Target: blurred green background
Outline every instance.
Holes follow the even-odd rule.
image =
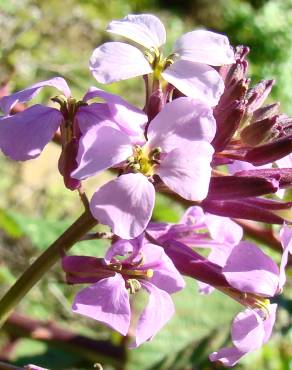
[[[58,75],[65,77],[75,96],[80,99],[88,87],[97,84],[88,71],[88,60],[94,48],[110,38],[104,30],[111,19],[119,19],[130,13],[153,13],[161,18],[167,30],[167,51],[182,33],[198,28],[206,28],[227,34],[233,45],[243,44],[251,47],[249,58],[251,80],[255,83],[262,79],[274,78],[277,82],[272,93],[273,100],[280,101],[282,111],[292,115],[292,0],[252,0],[248,1],[226,0],[155,0],[61,0],[0,0],[0,83],[7,82],[10,91],[18,90],[39,81]],[[158,370],[220,369],[207,360],[207,354],[227,343],[230,325],[234,315],[240,308],[237,304],[218,293],[208,296],[199,296],[195,281],[188,281],[188,288],[175,296],[177,313],[175,317],[157,337],[137,350],[127,351],[124,357],[114,356],[107,347],[99,351],[90,349],[85,345],[64,345],[64,341],[51,341],[44,335],[24,331],[20,324],[11,323],[0,334],[0,360],[6,360],[20,366],[33,363],[52,369],[92,369],[94,364],[100,362],[105,369]],[[56,168],[59,152],[58,145],[49,144],[39,159],[24,163],[13,163],[0,154],[0,293],[3,294],[33,259],[51,243],[82,211],[78,195],[64,189],[62,180]],[[18,308],[19,312],[33,318],[54,323],[65,330],[85,336],[100,344],[109,343],[115,348],[126,348],[125,342],[117,335],[89,320],[72,315],[70,305],[76,289],[65,285],[59,265],[28,294]],[[292,288],[288,284],[285,295],[281,298],[277,326],[271,341],[260,350],[246,357],[236,368],[250,370],[292,370],[291,294]],[[144,100],[143,79],[134,79],[105,87],[142,107]],[[154,218],[158,220],[177,222],[183,210],[180,206],[161,196],[157,201]],[[71,250],[75,254],[81,253],[102,256],[107,243],[100,241],[81,242]],[[93,179],[88,185],[89,192],[107,179],[103,177]],[[40,95],[39,101],[46,101],[52,93],[49,89]]]

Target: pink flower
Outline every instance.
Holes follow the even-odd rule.
[[[130,347],[137,347],[142,343],[151,339],[164,326],[174,313],[174,307],[170,294],[181,290],[185,284],[183,279],[161,247],[144,242],[142,237],[130,241],[121,240],[112,245],[109,249],[104,259],[98,259],[93,257],[77,256],[68,256],[63,258],[62,264],[67,276],[67,281],[72,284],[83,283],[94,283],[79,292],[74,299],[73,311],[101,322],[125,336],[129,333],[131,318],[130,295],[133,295],[142,288],[149,294],[149,301],[139,318],[135,330],[135,340]],[[125,256],[123,260],[115,258],[117,256]]]
[[[210,108],[203,103],[186,97],[182,97],[166,104],[163,110],[150,122],[147,132],[147,140],[141,137],[139,145],[133,145],[133,138],[113,126],[110,115],[105,125],[96,125],[87,131],[81,138],[77,159],[79,166],[71,175],[78,179],[83,179],[108,168],[116,166],[122,169],[123,174],[117,178],[109,182],[96,191],[90,203],[91,212],[99,221],[112,227],[114,233],[125,239],[133,238],[141,234],[146,227],[151,217],[155,199],[154,177],[158,176],[171,190],[188,200],[202,200],[207,194],[211,171],[210,163],[212,158],[213,150],[210,142],[214,136],[216,125]],[[128,122],[135,119],[134,115],[129,118]]]
[[[211,354],[210,361],[220,361],[226,366],[232,366],[236,364],[240,358],[248,353],[256,350],[266,343],[271,335],[276,316],[277,304],[270,304],[269,298],[281,293],[283,287],[286,280],[285,269],[288,259],[289,253],[292,253],[292,230],[285,226],[281,229],[280,236],[283,248],[283,252],[280,267],[280,269],[271,258],[251,243],[247,242],[242,242],[233,249],[223,269],[223,274],[230,285],[239,291],[243,292],[243,296],[237,296],[237,299],[248,307],[248,309],[238,314],[233,321],[231,335],[232,337],[233,347],[227,347]]]
[[[166,40],[166,32],[164,26],[158,18],[149,14],[135,15],[131,14],[122,19],[110,22],[108,26],[107,31],[127,38],[142,47],[144,53],[134,46],[120,42],[107,42],[95,49],[90,60],[90,68],[97,81],[101,83],[109,83],[134,77],[153,73],[154,78],[158,79],[162,78],[174,86],[185,95],[197,99],[205,100],[212,106],[216,105],[224,89],[223,81],[215,69],[209,66],[217,66],[234,63],[234,53],[226,36],[203,30],[193,31],[185,34],[176,41],[172,54],[165,58],[162,54],[160,49]]]

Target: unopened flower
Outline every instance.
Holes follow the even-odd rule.
[[[213,32],[201,30],[193,31],[185,34],[176,41],[173,51],[168,57],[164,57],[161,51],[161,46],[166,42],[166,31],[160,20],[153,15],[147,14],[136,15],[131,14],[120,20],[115,20],[109,23],[106,31],[125,37],[134,42],[144,49],[144,53],[134,46],[120,42],[107,42],[95,49],[90,60],[90,68],[97,81],[101,83],[109,83],[134,77],[153,73],[153,77],[158,80],[162,78],[174,86],[187,96],[204,100],[212,106],[216,105],[224,89],[223,81],[215,69],[209,66],[219,66],[234,63],[234,54],[227,37]]]
[[[163,110],[151,121],[147,130],[147,139],[141,139],[140,145],[134,145],[130,136],[115,128],[110,123],[112,117],[108,118],[108,124],[95,126],[88,130],[81,138],[77,160],[79,165],[72,175],[78,179],[83,179],[108,168],[115,166],[120,168],[123,172],[119,177],[107,183],[96,191],[90,203],[91,212],[99,221],[112,227],[114,233],[125,239],[133,238],[141,234],[146,227],[151,217],[155,199],[154,177],[158,176],[172,191],[189,200],[203,200],[207,193],[211,172],[210,162],[212,158],[213,150],[210,142],[214,136],[215,122],[210,108],[202,102],[183,97],[166,104]],[[133,115],[129,120],[134,119]]]
[[[184,280],[174,266],[171,260],[159,246],[144,242],[142,237],[130,241],[120,240],[110,247],[104,259],[98,259],[93,257],[77,256],[70,256],[64,257],[62,262],[63,268],[67,275],[67,281],[72,284],[83,283],[94,283],[79,292],[74,299],[73,311],[101,322],[124,335],[128,334],[130,327],[132,314],[130,304],[130,295],[135,295],[140,289],[144,289],[149,295],[148,303],[139,318],[135,330],[135,339],[130,347],[137,347],[143,342],[151,340],[173,315],[174,307],[170,295],[184,288]],[[125,259],[117,259],[121,255]]]

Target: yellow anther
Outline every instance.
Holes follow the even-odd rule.
[[[147,274],[146,274],[148,279],[152,278],[154,273],[155,272],[151,269],[149,269],[147,270]]]

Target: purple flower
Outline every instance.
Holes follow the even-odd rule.
[[[134,138],[142,135],[148,118],[144,113],[117,96],[93,87],[91,87],[80,102],[71,97],[71,92],[65,80],[59,76],[49,80],[40,82],[30,87],[9,96],[3,97],[0,101],[0,107],[6,115],[0,118],[0,147],[4,153],[12,159],[21,161],[38,157],[45,146],[53,137],[60,126],[61,132],[62,153],[59,162],[59,169],[64,178],[65,184],[69,189],[74,190],[80,186],[80,181],[71,178],[71,173],[77,166],[76,159],[80,135],[88,130],[91,126],[103,123],[111,113],[112,124]],[[65,97],[60,96],[51,99],[60,104],[60,109],[37,104],[30,107],[14,115],[8,115],[12,108],[19,102],[27,102],[37,95],[42,88],[48,86],[54,87],[62,92]],[[88,101],[96,97],[103,99],[105,103],[88,103]],[[129,126],[128,121],[132,114],[135,118],[135,125]],[[129,120],[134,123],[134,118]]]
[[[230,285],[238,291],[244,292],[241,296],[231,290],[230,295],[235,294],[234,298],[249,308],[245,311],[240,313],[234,319],[231,332],[233,347],[222,348],[217,352],[212,353],[210,356],[211,361],[220,361],[226,366],[232,366],[236,364],[242,356],[261,347],[270,337],[275,320],[277,304],[270,304],[269,298],[281,293],[284,284],[286,280],[285,271],[289,253],[292,253],[292,230],[285,225],[281,230],[280,237],[283,248],[283,252],[280,267],[277,266],[273,260],[253,244],[248,242],[239,243],[232,251],[223,270],[223,274]]]
[[[210,108],[203,103],[183,96],[165,105],[164,109],[150,122],[147,132],[147,140],[141,137],[139,145],[133,145],[133,138],[113,126],[113,121],[110,115],[105,125],[96,125],[87,131],[81,138],[77,159],[79,166],[71,175],[78,179],[83,179],[110,167],[117,166],[123,171],[122,175],[104,185],[96,191],[90,203],[91,212],[99,221],[112,227],[114,233],[125,239],[133,238],[141,234],[147,225],[151,217],[155,199],[154,175],[158,176],[171,190],[188,200],[202,200],[207,195],[211,172],[210,164],[213,152],[210,142],[214,136],[216,125]],[[128,121],[135,118],[133,114]]]
[[[189,208],[182,217],[179,224],[150,223],[146,231],[160,243],[164,243],[170,240],[176,240],[191,248],[210,248],[210,252],[208,256],[207,260],[221,267],[224,266],[234,246],[238,244],[242,238],[243,234],[242,228],[232,220],[226,217],[221,217],[206,213],[199,206],[195,206]],[[214,289],[211,285],[198,281],[199,288],[201,293],[207,294],[211,293]]]
[[[213,352],[209,357],[211,361],[220,361],[224,366],[229,367],[233,366],[245,355],[250,352],[258,349],[269,340],[275,322],[277,304],[271,304],[268,309],[267,313],[267,317],[263,316],[262,310],[258,309],[253,309],[255,310],[248,309],[238,314],[233,321],[231,333],[233,345],[233,347],[228,347],[220,349],[218,352]]]
[[[151,339],[164,326],[174,313],[174,307],[170,294],[181,290],[185,284],[183,279],[161,247],[144,242],[142,236],[131,241],[121,240],[113,244],[109,249],[104,259],[98,259],[93,257],[77,256],[64,257],[62,263],[69,283],[94,283],[79,292],[74,299],[73,311],[101,322],[125,336],[129,333],[131,318],[130,295],[134,294],[142,288],[149,294],[149,300],[138,320],[135,330],[135,339],[130,347],[137,347],[142,343]],[[124,259],[117,259],[116,256],[124,256]]]
[[[101,83],[109,83],[137,76],[153,73],[153,78],[158,80],[162,78],[174,86],[184,94],[193,98],[205,100],[212,106],[216,105],[224,89],[224,83],[217,71],[209,65],[217,66],[234,63],[234,53],[226,36],[203,30],[193,31],[185,34],[176,41],[172,54],[167,57],[163,56],[160,49],[166,40],[166,32],[164,26],[158,18],[149,14],[135,15],[131,14],[120,20],[115,20],[109,23],[107,31],[127,38],[143,48],[144,53],[134,46],[119,42],[107,42],[95,49],[90,60],[90,68],[97,81]]]

